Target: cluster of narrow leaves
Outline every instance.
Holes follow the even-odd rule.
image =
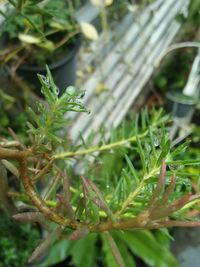
[[[40,144],[49,142],[50,143],[54,141],[61,142],[58,132],[60,130],[64,127],[66,123],[66,119],[65,114],[70,111],[81,112],[86,112],[87,110],[80,101],[83,96],[84,96],[84,92],[77,92],[75,88],[71,86],[67,88],[63,94],[59,98],[59,89],[55,84],[51,74],[47,66],[47,76],[39,75],[38,76],[42,86],[41,91],[44,96],[47,103],[37,103],[37,110],[36,112],[29,108],[29,112],[33,123],[28,122],[29,132],[34,136],[34,140]]]
[[[12,216],[17,220],[24,222],[38,222],[48,230],[49,234],[45,240],[37,247],[30,259],[30,262],[34,261],[44,253],[52,244],[57,239],[61,239],[66,235],[68,240],[78,240],[81,238],[86,238],[90,232],[90,225],[103,223],[108,220],[113,224],[113,230],[115,230],[114,224],[122,219],[121,229],[123,230],[123,225],[124,221],[134,218],[140,218],[140,224],[131,226],[131,223],[128,228],[154,229],[158,228],[176,226],[199,226],[198,222],[187,221],[188,218],[182,217],[181,221],[176,219],[174,215],[189,203],[191,203],[199,198],[198,194],[193,195],[182,192],[182,196],[177,198],[176,187],[176,180],[174,170],[170,180],[166,182],[167,172],[172,173],[166,170],[166,163],[162,160],[161,169],[159,165],[157,171],[145,181],[140,176],[140,171],[136,170],[128,157],[126,157],[127,165],[128,163],[127,172],[123,169],[121,178],[116,187],[109,189],[109,193],[105,194],[105,191],[101,189],[91,180],[82,176],[80,179],[82,186],[78,189],[79,182],[75,181],[72,186],[66,173],[62,173],[62,179],[63,191],[57,190],[50,194],[47,201],[53,201],[57,198],[54,208],[57,212],[62,214],[73,221],[77,221],[82,223],[82,227],[71,232],[61,226],[53,227],[52,231],[52,225],[42,213],[38,212],[26,212]],[[113,256],[112,262],[117,262],[119,266],[127,266],[120,263],[129,260],[122,258],[128,253],[130,262],[133,255],[127,251],[134,246],[128,240],[134,240],[136,247],[132,250],[137,252],[137,239],[134,234],[125,232],[126,237],[119,231],[115,231],[113,237],[109,234],[101,234],[103,245],[103,254]],[[152,261],[152,266],[157,261],[161,261],[157,257],[155,260],[153,251],[153,261],[151,258],[147,260],[146,255],[142,255],[147,262]],[[149,234],[144,232],[140,234],[136,232],[135,234],[145,236],[155,242],[153,237],[150,238]],[[166,262],[173,261],[173,266],[177,266],[169,254]],[[139,178],[138,184],[134,181],[136,176]],[[115,239],[120,242],[118,247],[115,243]],[[94,239],[99,240],[96,234]],[[124,183],[122,185],[122,179],[124,179]],[[134,193],[136,189],[138,194]],[[150,191],[145,193],[146,189]],[[148,248],[144,247],[144,251]],[[108,254],[110,250],[112,254]],[[68,251],[69,255],[72,252]]]
[[[61,226],[54,227],[52,232],[52,223],[48,222],[47,218],[39,212],[31,212],[14,215],[15,219],[25,222],[37,222],[43,225],[46,229],[50,228],[48,237],[37,247],[29,261],[34,261],[49,248],[56,239],[61,239],[64,235],[69,240],[77,240],[81,238],[86,238],[90,232],[90,226],[110,221],[113,226],[109,230],[115,230],[115,223],[122,222],[120,230],[124,228],[123,223],[127,220],[133,220],[133,225],[128,225],[128,228],[153,229],[176,226],[198,226],[199,222],[188,221],[187,212],[188,208],[184,208],[189,204],[191,205],[199,198],[199,194],[191,195],[191,184],[189,179],[179,177],[179,171],[184,169],[173,169],[177,164],[175,158],[177,154],[185,150],[186,143],[177,148],[171,148],[169,137],[162,127],[157,129],[157,133],[160,133],[160,137],[155,137],[155,128],[151,129],[144,140],[137,139],[134,145],[135,153],[135,162],[140,166],[134,167],[131,160],[128,156],[124,155],[125,165],[121,170],[117,181],[113,182],[111,175],[108,181],[102,180],[98,184],[98,176],[93,182],[89,177],[82,176],[78,179],[70,179],[66,172],[60,172],[60,177],[57,181],[57,186],[51,192],[45,200],[54,203],[54,210],[72,221],[82,223],[81,227],[71,232]],[[101,234],[101,239],[103,243],[103,249],[102,254],[113,256],[112,262],[116,262],[120,266],[124,266],[128,259],[123,259],[128,253],[130,262],[132,258],[132,253],[128,252],[132,244],[127,241],[134,239],[136,246],[133,251],[137,251],[137,240],[134,235],[125,232],[129,238],[125,238],[121,232],[115,231],[113,237],[109,234]],[[154,253],[152,261],[143,256],[145,261],[151,262],[150,266],[161,259],[154,259]],[[176,266],[175,260],[169,255],[166,261],[171,262],[172,266]],[[184,185],[188,184],[186,191],[180,190],[180,185]],[[181,165],[188,164],[193,164],[193,161],[182,161]],[[144,235],[151,239],[148,233],[145,232],[137,235]],[[135,220],[139,219],[139,224],[134,225]],[[119,247],[115,244],[115,240],[120,242]],[[158,139],[156,149],[154,138]],[[95,239],[98,240],[98,235],[95,235]],[[62,191],[60,188],[60,182],[62,185]],[[105,189],[109,184],[109,190]],[[106,263],[109,260],[105,258]],[[153,153],[153,146],[155,150]],[[99,179],[101,179],[101,173]]]
[[[184,166],[189,165],[199,164],[200,160],[179,160],[179,156],[187,148],[187,142],[177,147],[172,146],[169,135],[164,124],[166,120],[161,111],[156,111],[150,116],[147,110],[143,111],[140,117],[136,117],[133,122],[129,122],[129,127],[123,126],[118,130],[112,132],[111,143],[107,144],[103,142],[94,148],[88,147],[82,150],[59,154],[55,154],[59,145],[60,140],[58,132],[63,127],[65,113],[69,111],[82,112],[86,110],[79,101],[80,95],[70,88],[60,97],[58,89],[54,83],[51,75],[47,67],[47,77],[39,76],[42,87],[42,91],[46,99],[47,104],[38,104],[38,111],[29,110],[33,123],[28,124],[31,135],[31,145],[29,149],[14,141],[15,149],[10,149],[10,143],[3,142],[0,147],[1,167],[1,172],[5,176],[1,181],[1,187],[8,191],[7,179],[5,169],[9,167],[9,171],[25,180],[24,187],[20,192],[9,192],[9,196],[17,197],[23,204],[28,206],[31,210],[27,212],[16,211],[12,218],[25,223],[38,223],[47,230],[49,234],[36,249],[30,258],[29,262],[34,262],[57,240],[65,238],[71,242],[83,238],[83,240],[92,240],[93,244],[100,239],[102,244],[102,252],[105,256],[108,267],[109,257],[119,266],[126,266],[128,262],[133,262],[130,251],[139,253],[131,244],[132,240],[141,247],[141,244],[132,235],[125,232],[126,239],[119,230],[133,230],[137,229],[144,230],[176,226],[199,226],[200,222],[190,220],[187,215],[187,211],[196,207],[199,196],[198,192],[191,196],[191,182],[184,171]],[[87,155],[94,152],[99,152],[95,162],[89,166],[87,159],[82,160],[86,163],[85,173],[81,177],[68,168],[67,160],[73,156]],[[16,156],[21,167],[18,171],[9,157],[12,153]],[[0,197],[5,204],[9,204],[7,195],[1,191]],[[22,161],[16,154],[16,149],[23,155],[27,156],[26,165],[24,165],[25,157]],[[43,153],[43,148],[47,143],[52,148]],[[150,265],[160,264],[160,260],[153,259]],[[155,241],[147,232],[142,232],[144,236]],[[115,240],[122,240],[118,247]],[[76,254],[72,247],[69,253]],[[22,175],[25,167],[26,176]],[[169,262],[174,260],[169,256]]]

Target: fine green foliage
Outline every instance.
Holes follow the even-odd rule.
[[[43,0],[23,1],[19,0],[15,1],[10,1],[8,0],[9,4],[14,8],[14,13],[12,10],[8,16],[6,13],[4,15],[7,19],[2,28],[1,29],[1,34],[5,33],[8,34],[9,38],[17,38],[18,36],[19,30],[24,31],[25,23],[28,24],[26,29],[28,29],[30,33],[34,33],[41,37],[45,38],[46,34],[51,28],[50,22],[53,26],[53,22],[57,22],[59,27],[60,22],[60,31],[62,26],[69,30],[73,28],[69,23],[74,23],[72,16],[73,14],[70,13],[69,9],[64,11],[63,9],[65,6],[63,0],[56,3],[53,1],[47,1],[46,4]],[[43,18],[43,23],[40,22]]]
[[[40,234],[39,229],[31,225],[20,225],[15,222],[11,221],[9,217],[1,212],[0,221],[0,244],[1,248],[0,253],[0,265],[2,266],[17,267],[21,267],[26,265],[29,256],[35,246],[37,245],[40,238]]]
[[[119,238],[119,242],[121,242],[125,244],[132,252],[134,254],[143,259],[145,263],[149,266],[156,266],[169,267],[167,266],[174,267],[178,267],[178,264],[175,259],[165,246],[161,246],[158,242],[158,241],[153,234],[149,231],[132,231],[134,232],[129,232],[117,233],[117,237]]]
[[[76,267],[83,266],[86,261],[88,266],[93,266],[99,261],[108,267],[132,265],[136,264],[135,255],[141,258],[150,266],[177,266],[176,260],[168,250],[169,242],[169,235],[167,231],[155,230],[155,236],[148,230],[177,226],[200,226],[199,219],[193,219],[188,215],[195,210],[200,197],[198,192],[192,193],[192,186],[188,166],[199,167],[200,159],[184,158],[179,156],[188,149],[189,142],[173,147],[169,134],[170,118],[164,114],[162,110],[143,110],[140,115],[133,116],[130,120],[125,122],[117,129],[112,130],[109,142],[105,141],[103,131],[99,144],[92,144],[92,138],[89,140],[79,139],[83,145],[72,147],[71,151],[65,144],[59,131],[63,129],[65,114],[71,111],[82,112],[87,111],[80,102],[81,93],[77,93],[72,87],[66,89],[63,95],[59,96],[58,88],[54,83],[50,72],[47,67],[47,77],[38,76],[42,86],[42,92],[46,99],[46,103],[37,105],[37,111],[30,110],[30,120],[28,124],[30,140],[27,148],[20,142],[13,133],[14,140],[13,147],[9,141],[0,142],[0,157],[4,166],[10,170],[14,175],[18,174],[22,183],[10,195],[26,205],[34,207],[34,211],[14,214],[13,218],[24,223],[37,222],[48,231],[48,235],[41,242],[35,250],[28,261],[33,262],[60,239],[63,246],[61,254],[59,242],[55,244],[58,260],[71,255],[71,260]],[[76,174],[74,166],[81,161],[83,175]],[[47,260],[48,264],[55,262],[51,255]],[[13,160],[18,161],[19,167],[16,172],[16,165]],[[94,157],[95,161],[91,162],[89,155]],[[100,258],[96,259],[96,254],[100,254]],[[66,242],[61,238],[68,238]],[[89,250],[91,255],[86,255]],[[1,192],[5,195],[9,192]],[[187,172],[187,176],[182,174]]]
[[[29,107],[29,112],[33,123],[28,122],[29,132],[33,135],[35,142],[41,145],[42,143],[46,144],[50,144],[52,142],[61,142],[62,139],[58,137],[58,131],[62,129],[66,123],[65,114],[70,111],[81,112],[85,112],[87,111],[80,101],[83,96],[84,96],[84,92],[77,92],[75,88],[71,86],[67,88],[60,98],[59,95],[59,89],[55,84],[51,74],[47,66],[47,77],[42,75],[38,75],[42,87],[41,90],[46,100],[48,105],[41,103],[37,103],[37,113],[30,108]]]
[[[190,1],[189,9],[188,20],[192,22],[196,25],[199,25],[200,21],[200,16],[199,12],[200,6],[200,1],[198,0],[192,0],[194,1]]]
[[[1,26],[0,32],[1,42],[6,43],[6,48],[1,51],[2,64],[4,64],[10,60],[16,60],[21,63],[28,61],[30,63],[37,65],[44,65],[44,63],[51,62],[51,57],[57,57],[64,51],[60,48],[67,46],[70,47],[75,41],[74,37],[80,31],[74,15],[74,10],[67,5],[64,1],[40,0],[39,1],[35,0],[32,1],[28,0],[23,1],[19,0],[14,0],[12,1],[8,0],[6,12],[1,10],[1,14],[4,18],[4,22]],[[20,61],[18,57],[22,57]],[[9,47],[7,45],[9,41]]]

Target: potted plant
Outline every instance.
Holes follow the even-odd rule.
[[[77,52],[80,46],[81,38],[81,32],[86,33],[87,37],[91,39],[97,39],[97,34],[92,26],[86,23],[78,24],[75,18],[75,11],[72,6],[68,6],[67,1],[39,0],[8,0],[4,11],[0,10],[0,14],[4,17],[0,32],[1,42],[1,51],[0,56],[1,62],[1,66],[12,66],[12,70],[17,70],[17,74],[32,84],[37,88],[39,85],[36,73],[45,74],[45,65],[48,64],[55,80],[61,91],[65,89],[69,85],[73,85],[75,81],[76,59]],[[88,36],[88,29],[94,33],[92,37],[90,32]]]

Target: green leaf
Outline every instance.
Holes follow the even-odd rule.
[[[104,235],[107,240],[111,251],[116,261],[118,267],[125,267],[125,264],[121,254],[115,241],[109,232],[105,232],[107,233],[104,233]]]
[[[30,132],[33,132],[37,129],[29,122],[27,122],[27,126],[28,126]]]
[[[28,110],[28,112],[32,119],[37,125],[38,126],[40,126],[40,123],[38,115],[29,107]]]
[[[158,238],[158,241],[161,245],[167,247],[165,248],[170,248],[171,241],[174,241],[174,239],[172,235],[170,235],[169,230],[166,228],[162,228],[157,230],[156,229],[155,236],[157,240]]]
[[[70,250],[70,254],[72,255],[72,260],[73,264],[77,267],[94,267],[95,265],[96,253],[97,253],[96,249],[96,245],[97,235],[95,234],[91,234],[77,241],[74,241],[74,242]]]
[[[58,263],[66,259],[69,254],[70,242],[69,240],[62,240],[58,242],[57,242],[52,246],[50,247],[49,252],[47,257],[40,266],[39,264],[38,267],[50,266]]]
[[[183,160],[169,161],[165,162],[169,165],[174,166],[181,165],[179,166],[192,165],[200,165],[200,157],[199,159],[191,160]]]
[[[156,156],[155,141],[153,133],[151,126],[149,126],[149,133],[151,145],[152,153],[153,151],[153,156],[156,157]]]
[[[41,39],[35,36],[29,34],[25,34],[21,33],[18,35],[18,37],[20,40],[21,41],[28,44],[37,44],[41,43]]]
[[[166,137],[167,133],[166,132],[165,126],[162,122],[161,127],[161,144],[160,144],[162,148],[165,144],[166,142]]]
[[[45,98],[48,102],[50,104],[54,103],[57,99],[57,95],[54,95],[50,87],[49,79],[48,76],[46,77],[43,75],[37,74],[39,75],[37,75],[40,82],[42,86],[41,91]]]
[[[114,256],[110,248],[108,241],[103,234],[102,236],[101,234],[102,243],[103,255],[103,259],[102,259],[105,265],[105,267],[117,267],[117,264]]]
[[[125,158],[129,168],[133,177],[137,183],[139,183],[139,179],[137,175],[137,173],[131,161],[127,155],[125,155]]]
[[[37,260],[48,251],[48,250],[55,241],[60,238],[61,234],[62,236],[63,228],[59,226],[58,227],[48,234],[46,238],[44,238],[40,244],[36,248],[33,252],[31,256],[28,261],[29,263],[33,263]]]
[[[157,161],[157,165],[159,165],[164,158],[166,158],[170,151],[171,141],[168,139],[165,144],[161,149],[162,149],[160,153],[160,155]]]
[[[171,152],[171,156],[173,157],[179,155],[181,154],[179,153],[185,153],[186,150],[191,142],[192,141],[188,140],[187,141],[177,147]]]
[[[137,267],[135,261],[134,262],[134,257],[132,253],[130,251],[128,246],[122,242],[119,241],[119,243],[116,238],[117,245],[119,249],[125,264],[125,266],[130,267]]]
[[[143,260],[149,266],[156,267],[154,266],[165,267],[178,267],[178,264],[175,258],[169,251],[169,250],[159,244],[158,241],[150,231],[133,231],[131,232],[118,232],[118,235],[121,240],[127,245],[132,252]]]
[[[139,138],[137,136],[137,146],[139,155],[141,160],[142,166],[144,173],[146,172],[146,163],[144,150],[143,150],[141,142]]]
[[[50,53],[54,51],[55,49],[55,44],[51,41],[43,38],[43,40],[39,43],[36,44],[37,46],[45,50]]]
[[[47,76],[49,80],[50,86],[51,89],[55,96],[57,96],[59,93],[58,87],[55,85],[54,81],[48,66],[46,65]]]

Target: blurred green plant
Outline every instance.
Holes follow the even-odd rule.
[[[180,14],[177,16],[177,20],[181,25],[181,29],[179,34],[177,38],[178,42],[177,45],[177,49],[179,42],[183,44],[182,50],[173,52],[173,56],[168,58],[155,75],[154,80],[155,87],[160,91],[158,92],[163,92],[174,91],[181,92],[186,84],[191,67],[196,54],[196,49],[190,49],[195,47],[195,45],[191,46],[193,41],[198,49],[197,45],[200,39],[199,32],[200,15],[199,11],[200,7],[200,0],[193,0],[189,1],[188,14]],[[190,45],[187,45],[188,42]],[[175,49],[176,43],[174,47]]]
[[[27,131],[26,123],[28,116],[26,111],[24,107],[23,106],[22,102],[19,98],[17,102],[16,100],[16,96],[11,95],[9,91],[9,95],[6,90],[0,89],[0,139],[4,137],[5,139],[5,137],[9,138],[10,134],[9,131],[9,127],[12,122],[12,128],[25,143],[26,143],[27,137],[26,131]],[[13,117],[15,117],[15,120],[13,120]]]
[[[199,14],[200,6],[200,1],[198,0],[193,0],[191,1],[190,1],[189,5],[189,9],[188,20],[198,27],[199,29],[200,19],[200,12]]]
[[[182,53],[179,51],[163,65],[159,71],[155,76],[154,80],[155,88],[160,92],[168,92],[169,90],[174,91],[181,92],[184,87],[186,84],[187,80],[191,67],[193,61],[195,56],[195,51],[191,49],[187,49],[189,50],[186,50]]]
[[[99,242],[102,253],[101,261],[107,266],[125,266],[134,263],[133,253],[141,258],[150,266],[177,266],[176,261],[167,249],[168,243],[164,241],[168,235],[167,231],[157,230],[157,237],[147,230],[177,226],[189,227],[200,226],[198,219],[191,219],[188,215],[188,211],[194,210],[200,197],[199,193],[192,194],[192,186],[189,176],[182,175],[186,166],[199,166],[200,158],[192,159],[181,159],[180,155],[186,151],[187,143],[173,148],[168,131],[168,116],[164,115],[162,110],[143,111],[140,116],[135,115],[128,124],[124,123],[120,128],[111,132],[110,143],[105,142],[103,135],[98,145],[94,145],[80,137],[83,146],[66,149],[59,132],[63,130],[65,113],[70,111],[81,112],[87,111],[80,101],[82,93],[69,86],[62,96],[58,97],[58,88],[54,83],[50,72],[47,67],[47,77],[39,75],[43,93],[47,102],[44,104],[38,103],[36,112],[30,109],[30,119],[28,123],[29,141],[28,146],[21,143],[12,131],[13,141],[4,139],[0,143],[1,175],[1,187],[0,195],[2,202],[2,207],[8,212],[9,206],[17,200],[33,209],[28,212],[18,212],[13,214],[13,207],[10,211],[14,219],[26,223],[35,222],[39,223],[48,231],[48,235],[35,250],[28,262],[33,262],[52,246],[57,240],[62,240],[61,243],[56,243],[55,251],[59,250],[59,245],[65,243],[64,250],[59,251],[60,257],[71,255],[74,266],[83,266],[87,261],[87,266],[93,266]],[[14,175],[20,178],[18,190],[10,191],[7,180],[6,168]],[[73,171],[72,161],[82,159],[84,175],[79,175]],[[92,164],[87,156],[94,156],[95,160]],[[86,257],[85,250],[94,251]],[[162,250],[158,244],[158,241],[164,244]]]
[[[38,0],[6,0],[6,11],[0,10],[0,15],[4,18],[0,30],[1,44],[0,60],[1,58],[1,66],[4,66],[8,62],[12,61],[15,67],[27,62],[35,66],[42,66],[51,63],[56,59],[60,59],[66,51],[70,51],[77,42],[77,37],[82,32],[87,37],[91,39],[94,36],[88,34],[88,27],[94,31],[96,30],[89,24],[79,25],[75,17],[75,10],[70,1],[64,2],[66,1]]]
[[[26,266],[27,261],[30,254],[34,248],[38,243],[41,237],[41,232],[40,234],[39,228],[33,226],[29,224],[24,225],[20,225],[10,219],[7,215],[0,211],[1,214],[0,219],[0,245],[2,249],[0,251],[0,266],[19,267]]]
[[[28,57],[28,61],[40,65],[50,61],[52,57],[58,56],[60,46],[63,48],[67,41],[69,45],[74,43],[74,37],[80,30],[75,20],[73,11],[67,7],[63,1],[56,2],[54,1],[45,1],[41,0],[37,1],[28,1],[30,0],[22,1],[21,0],[13,1],[8,0],[9,5],[8,6],[6,12],[1,10],[1,15],[5,18],[0,31],[0,35],[2,38],[2,43],[4,38],[6,42],[6,48],[1,51],[2,64],[4,64],[12,59],[12,60],[16,59],[18,63],[20,56],[25,62]]]

